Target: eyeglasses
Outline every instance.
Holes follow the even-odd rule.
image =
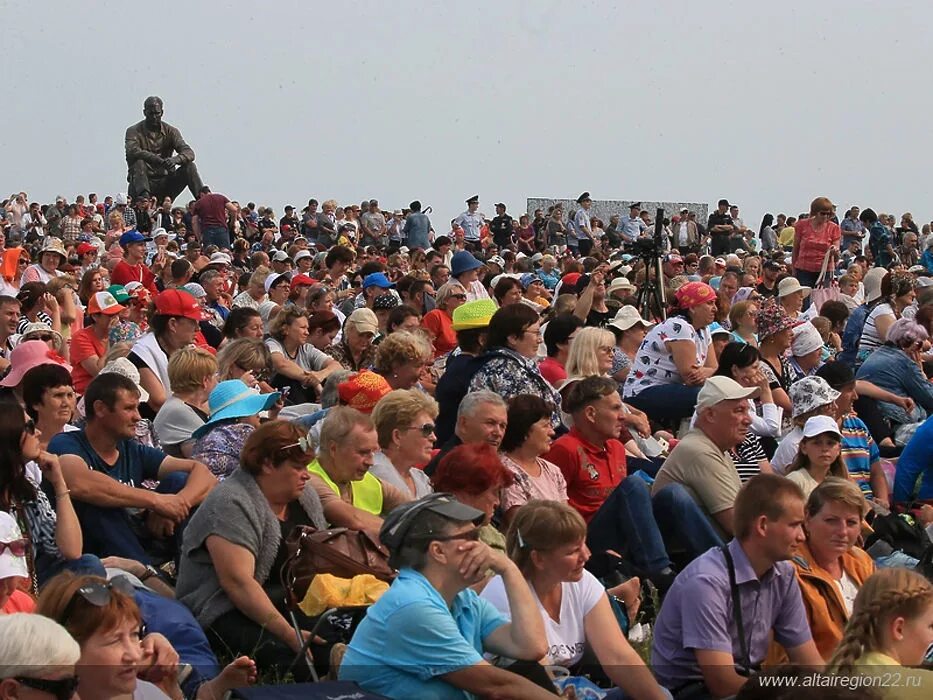
[[[431,423],[426,423],[420,426],[410,426],[402,430],[406,431],[410,431],[415,430],[420,431],[421,435],[426,438],[432,436],[434,433],[436,428],[435,424]]]
[[[827,211],[822,211],[818,212],[818,215],[827,216],[831,216],[835,213],[831,210],[825,210]]]
[[[25,421],[24,428],[24,432],[31,435],[34,435],[36,431],[36,424],[33,419],[29,419]]]
[[[0,541],[0,554],[2,554],[8,549],[14,557],[24,557],[26,554],[28,541],[23,538],[9,542]]]
[[[29,688],[52,695],[58,700],[70,700],[75,694],[77,690],[79,682],[78,675],[55,680],[38,678],[20,677],[14,677],[14,680]]]

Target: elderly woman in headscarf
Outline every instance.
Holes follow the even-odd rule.
[[[716,371],[716,360],[708,327],[714,320],[717,308],[717,294],[709,285],[702,282],[689,282],[677,290],[669,318],[651,329],[643,341],[623,387],[624,399],[656,420],[680,420],[692,416],[701,385]]]

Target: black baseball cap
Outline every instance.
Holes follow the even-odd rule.
[[[430,539],[432,535],[442,536],[441,533],[430,532],[418,527],[419,516],[425,512],[432,512],[453,521],[462,522],[470,522],[477,526],[481,525],[485,519],[485,513],[459,501],[451,493],[435,493],[417,500],[398,506],[387,515],[380,530],[379,540],[392,552],[398,551],[409,537],[425,541]]]

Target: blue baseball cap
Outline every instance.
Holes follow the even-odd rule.
[[[390,282],[384,273],[380,272],[376,272],[368,275],[363,279],[362,288],[365,289],[375,286],[384,289],[394,288],[396,285]]]
[[[146,237],[135,229],[132,229],[122,234],[119,240],[119,245],[124,247],[130,244],[144,242],[148,242],[150,239]]]

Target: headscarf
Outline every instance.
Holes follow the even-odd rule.
[[[701,304],[717,300],[717,296],[715,290],[708,284],[701,282],[689,282],[678,288],[674,295],[677,307],[684,310],[692,308]]]
[[[22,248],[17,247],[6,249],[3,254],[2,265],[0,268],[0,273],[8,283],[12,283],[17,276],[18,270],[18,263],[20,258],[26,251]]]

